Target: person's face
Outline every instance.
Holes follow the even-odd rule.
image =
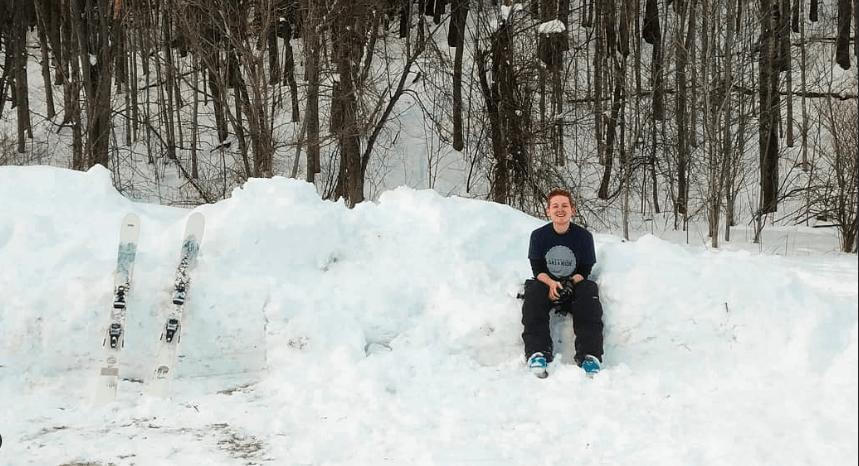
[[[575,213],[575,209],[568,197],[563,195],[556,195],[549,199],[546,213],[552,222],[561,225],[569,222],[571,218]]]

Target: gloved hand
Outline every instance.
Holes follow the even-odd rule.
[[[575,290],[574,286],[571,282],[567,282],[565,286],[560,289],[558,303],[567,303],[575,301]]]
[[[555,301],[552,309],[557,315],[566,316],[570,310],[570,306],[569,304],[575,301],[575,286],[572,281],[567,281],[559,292],[559,299]]]

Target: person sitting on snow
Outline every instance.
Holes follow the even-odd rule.
[[[535,278],[526,280],[522,315],[524,349],[529,368],[540,378],[547,377],[546,365],[553,360],[553,342],[550,333],[550,313],[553,309],[561,315],[572,314],[575,337],[575,362],[590,375],[599,371],[603,355],[603,334],[602,309],[596,283],[587,279],[596,261],[593,237],[591,233],[570,221],[576,212],[571,195],[566,191],[556,189],[547,196],[546,214],[551,222],[533,231],[531,235],[528,257]]]

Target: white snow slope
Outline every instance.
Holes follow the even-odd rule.
[[[131,202],[111,188],[109,171],[99,167],[84,173],[46,167],[0,168],[0,465],[592,465],[857,464],[857,256],[822,252],[781,256],[687,246],[646,235],[630,243],[595,231],[598,262],[591,277],[599,283],[605,314],[606,359],[603,372],[590,380],[572,362],[570,320],[552,318],[558,356],[548,379],[538,380],[523,367],[519,291],[530,270],[526,257],[529,232],[544,222],[501,205],[400,188],[349,211],[343,204],[320,200],[311,184],[281,178],[249,181],[228,200],[196,209],[206,215],[206,229],[190,289],[173,389],[168,400],[143,394],[143,382],[150,376],[188,210]],[[130,211],[141,217],[141,235],[128,309],[127,334],[117,401],[100,408],[92,406],[104,330],[110,311],[120,220]],[[823,240],[818,230],[807,230],[810,245]]]

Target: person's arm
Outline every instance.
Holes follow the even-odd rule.
[[[548,274],[548,267],[545,259],[530,259],[531,266],[533,274],[535,278],[542,274]]]
[[[572,276],[571,277],[571,281],[576,284],[587,279],[592,270],[593,264],[578,264]]]
[[[552,280],[548,273],[548,268],[545,259],[531,259],[531,266],[534,277],[544,283],[551,286],[551,284],[548,280]],[[569,280],[574,284],[577,284],[582,281],[587,279],[592,270],[593,264],[578,264]],[[541,274],[545,276],[544,278],[540,278]]]
[[[559,299],[559,294],[560,290],[563,286],[563,284],[553,279],[548,273],[548,268],[545,259],[531,259],[531,266],[535,279],[547,285],[549,289],[549,297],[551,300],[555,300]]]
[[[579,238],[577,257],[577,265],[571,277],[572,284],[577,284],[587,279],[591,272],[596,262],[596,258],[593,235],[585,229],[580,229],[582,234]]]

